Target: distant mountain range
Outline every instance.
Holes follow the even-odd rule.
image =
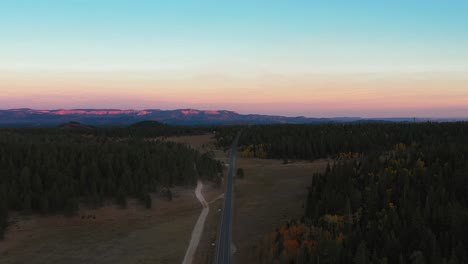
[[[0,110],[0,127],[48,127],[55,126],[72,121],[95,126],[118,126],[127,125],[146,120],[153,120],[168,124],[197,126],[214,125],[258,124],[278,124],[282,123],[297,124],[328,123],[373,122],[421,122],[430,121],[443,122],[468,120],[468,119],[458,119],[400,118],[371,118],[347,117],[325,118],[311,118],[302,116],[294,117],[277,116],[273,115],[245,114],[239,114],[233,111],[221,110],[201,110],[189,109],[167,110],[152,109],[140,110],[98,109],[78,109],[38,110],[23,108],[19,109]]]

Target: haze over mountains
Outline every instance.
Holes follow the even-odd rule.
[[[194,126],[209,125],[261,124],[275,124],[282,123],[299,124],[322,123],[351,122],[416,122],[435,121],[439,122],[468,120],[451,118],[441,119],[419,118],[370,118],[348,117],[322,118],[313,118],[301,116],[295,117],[278,116],[274,115],[244,114],[240,114],[232,111],[222,110],[204,110],[188,109],[166,110],[155,109],[135,110],[105,109],[77,109],[37,110],[25,108],[17,109],[0,110],[0,127],[19,127],[32,126],[41,127],[56,126],[60,124],[72,121],[98,126],[114,125],[115,126],[127,125],[144,120],[153,120],[168,124],[179,125],[190,125]]]

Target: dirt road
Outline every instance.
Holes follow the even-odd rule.
[[[209,205],[203,196],[201,192],[203,187],[203,183],[201,181],[197,181],[197,186],[195,190],[195,194],[197,198],[200,202],[202,204],[203,208],[193,230],[190,242],[185,255],[184,259],[182,263],[185,264],[190,264],[193,262],[193,258],[203,233],[204,226],[206,218],[209,212]]]

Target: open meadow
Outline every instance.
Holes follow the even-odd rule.
[[[263,237],[277,228],[282,223],[293,218],[300,218],[304,213],[304,203],[312,178],[313,173],[323,171],[328,164],[328,160],[319,160],[311,162],[305,161],[298,161],[284,165],[282,160],[271,160],[252,158],[237,158],[237,168],[243,168],[245,174],[244,179],[235,179],[234,207],[233,232],[233,242],[237,250],[234,256],[235,263],[257,263],[258,247]]]
[[[152,209],[147,209],[138,201],[129,198],[127,208],[123,209],[111,202],[107,205],[98,209],[82,208],[73,216],[53,215],[48,216],[12,214],[10,218],[10,224],[4,240],[0,240],[0,255],[1,263],[71,263],[181,263],[188,245],[194,225],[201,210],[201,206],[194,193],[194,186],[172,188],[173,198],[171,202],[157,193],[152,195]],[[197,149],[212,150],[214,141],[210,135],[167,138],[167,140],[185,143]],[[208,201],[214,200],[222,193],[222,189],[213,184],[205,183],[202,193]],[[205,257],[210,254],[211,243],[208,237],[205,249],[208,253],[200,254]],[[213,223],[216,219],[214,214],[208,217],[208,223]],[[213,204],[220,206],[222,199],[218,199]]]

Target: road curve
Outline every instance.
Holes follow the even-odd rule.
[[[224,202],[222,214],[222,219],[217,242],[217,247],[215,259],[216,264],[231,264],[231,254],[232,232],[233,191],[233,177],[235,165],[237,151],[237,147],[240,135],[240,131],[236,137],[232,144],[230,153],[229,168],[227,179],[226,189],[224,197]]]
[[[209,212],[209,205],[203,196],[201,192],[203,187],[203,183],[199,180],[197,183],[197,186],[195,190],[195,195],[202,205],[203,208],[192,232],[191,239],[187,250],[184,258],[182,264],[192,264],[194,256],[202,235],[204,227],[205,221]]]

